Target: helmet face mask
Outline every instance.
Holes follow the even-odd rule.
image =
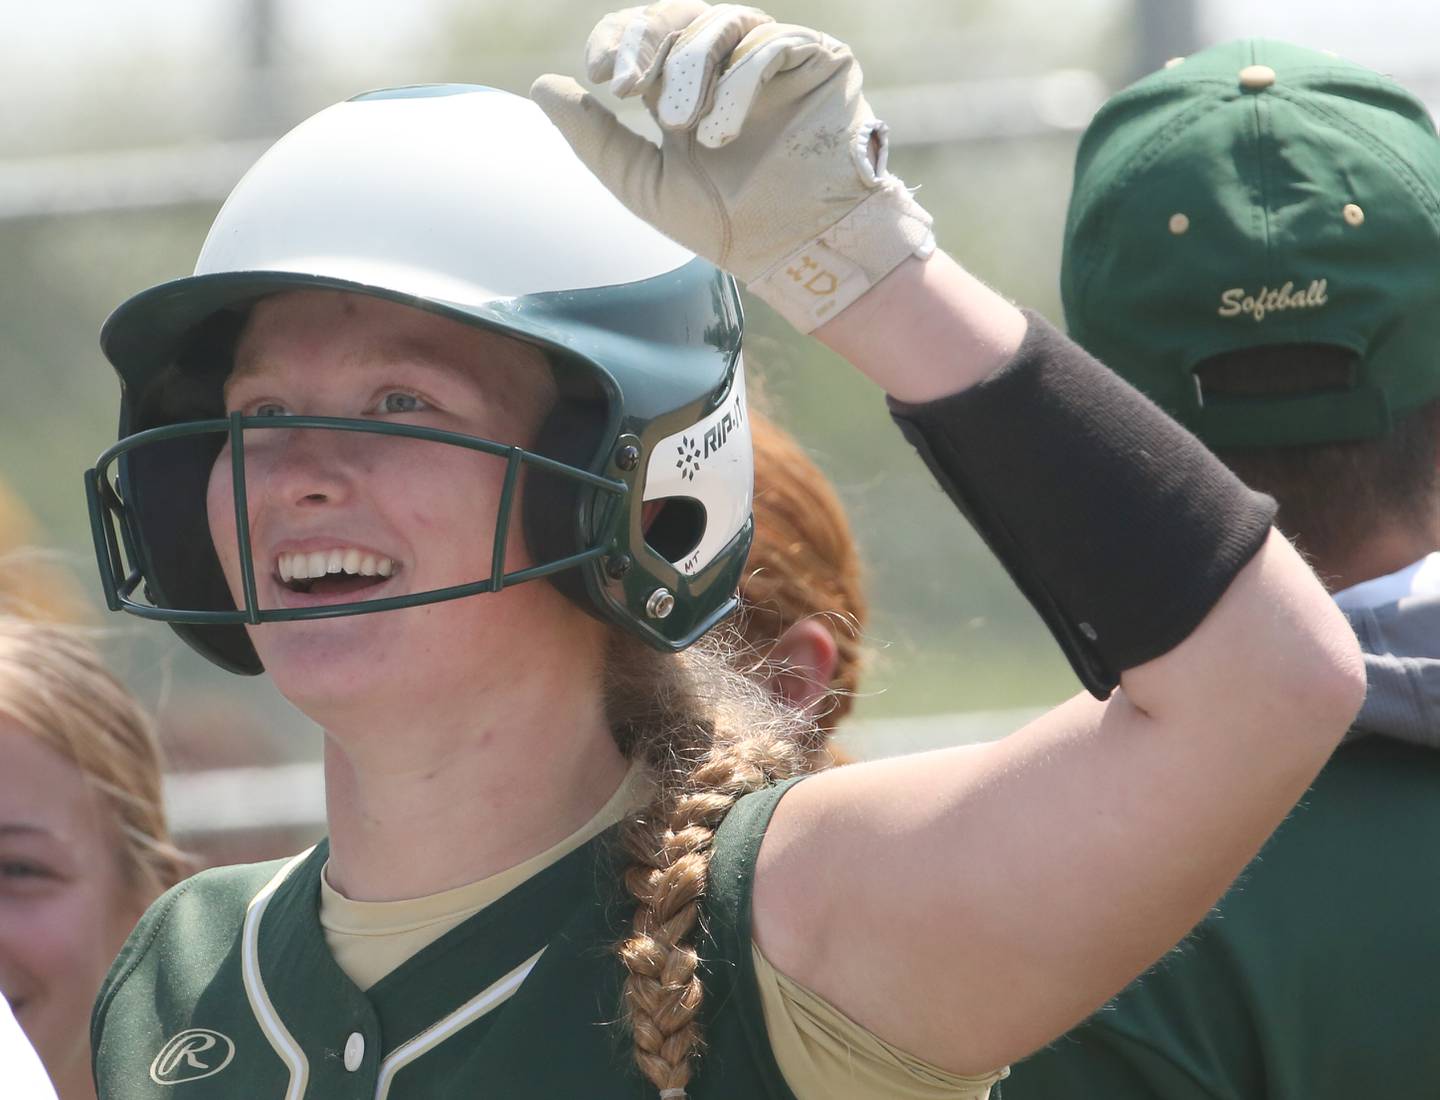
[[[184,639],[218,665],[244,674],[262,671],[246,625],[353,615],[460,599],[547,577],[585,610],[663,649],[683,649],[731,611],[750,538],[751,462],[739,348],[741,320],[733,281],[646,228],[600,189],[530,102],[483,89],[464,88],[433,95],[366,97],[322,112],[279,143],[237,187],[211,232],[196,275],[137,294],[110,318],[101,341],[122,379],[121,438],[86,475],[93,535],[109,607],[169,622]],[[489,454],[506,469],[495,518],[494,554],[488,574],[436,589],[308,607],[264,607],[257,596],[257,569],[246,523],[236,522],[241,599],[232,599],[208,532],[204,489],[225,443],[237,522],[246,516],[245,447],[274,431],[371,434]],[[248,309],[264,297],[299,289],[337,290],[399,303],[525,342],[542,352],[560,394],[532,447],[372,418],[227,415],[219,395]],[[435,245],[428,271],[413,256],[357,255],[353,237],[388,210],[423,219],[423,194],[408,204],[392,177],[358,182],[354,171],[333,179],[351,216],[346,224],[320,227],[329,247],[268,232],[267,224],[304,225],[306,189],[283,186],[359,126],[375,139],[369,159],[390,162],[385,145],[414,141],[431,158],[449,155],[427,131],[438,103],[452,126],[458,113],[483,133],[493,122],[541,145],[535,159],[554,161],[548,178],[570,173],[560,197],[598,227],[592,237],[634,239],[634,248],[600,285],[579,285],[560,256],[548,290],[530,289],[540,276],[519,266],[520,294],[497,293],[510,269],[477,270],[476,252]],[[507,564],[503,547],[516,524],[522,525],[531,561]],[[591,239],[570,241],[582,254],[575,268],[606,268]],[[446,186],[468,192],[476,223],[487,221],[473,184],[450,174]],[[489,212],[500,234],[528,212]],[[434,186],[435,173],[411,171],[412,191]],[[553,225],[544,209],[528,211],[531,223]],[[250,235],[250,255],[237,239],[236,225]]]
[[[516,515],[517,490],[523,471],[539,469],[596,493],[625,500],[632,491],[624,482],[597,476],[525,449],[474,436],[416,426],[350,418],[315,416],[245,416],[236,412],[225,419],[187,421],[134,434],[107,450],[87,477],[93,512],[98,512],[97,548],[107,595],[113,595],[112,606],[164,621],[218,625],[253,624],[336,617],[417,606],[489,592],[578,566],[606,553],[609,543],[599,538],[572,556],[507,570],[506,542]],[[244,518],[247,514],[246,433],[269,431],[342,431],[405,438],[449,445],[499,457],[505,461],[506,474],[496,516],[493,562],[489,577],[467,583],[407,595],[305,608],[262,608],[257,594],[256,567]],[[156,583],[148,578],[141,547],[154,551],[155,538],[125,501],[124,484],[136,485],[139,455],[168,443],[210,439],[230,446],[225,465],[232,483],[243,606],[232,609],[183,608],[164,604]],[[143,581],[152,601],[144,605],[133,598]],[[171,465],[166,459],[146,455],[151,461]],[[152,559],[147,571],[156,570]]]

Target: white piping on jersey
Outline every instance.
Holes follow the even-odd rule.
[[[252,898],[247,907],[242,936],[242,978],[250,1008],[267,1040],[289,1070],[290,1078],[283,1100],[299,1100],[304,1095],[308,1079],[308,1061],[300,1047],[281,1020],[268,995],[261,976],[258,954],[258,934],[262,916],[275,891],[297,865],[313,852],[313,846],[287,862],[265,886]]]
[[[408,1064],[506,1001],[515,993],[546,950],[542,948],[531,957],[451,1013],[395,1049],[381,1064],[375,1094],[375,1100],[386,1100],[395,1075]]]

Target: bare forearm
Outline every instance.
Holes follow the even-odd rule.
[[[988,376],[1012,358],[1024,337],[1027,322],[1019,310],[938,249],[928,260],[907,259],[850,307],[813,334],[899,400],[916,404],[958,392]]]

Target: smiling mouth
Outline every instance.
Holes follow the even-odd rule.
[[[398,572],[399,566],[393,559],[351,547],[337,547],[327,551],[282,553],[277,556],[275,578],[285,589],[295,593],[330,597],[357,593],[383,585]]]

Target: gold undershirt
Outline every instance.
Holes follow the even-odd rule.
[[[775,970],[756,947],[751,945],[770,1045],[787,1083],[800,1100],[871,1100],[879,1095],[904,1100],[984,1100],[1003,1070],[977,1078],[950,1074],[896,1049],[847,1017],[813,993]],[[632,767],[615,793],[588,823],[549,849],[513,867],[478,881],[421,898],[382,902],[356,902],[339,893],[321,876],[320,920],[326,940],[339,966],[362,989],[368,989],[412,956],[496,900],[609,828],[644,800],[649,786],[642,768]]]

